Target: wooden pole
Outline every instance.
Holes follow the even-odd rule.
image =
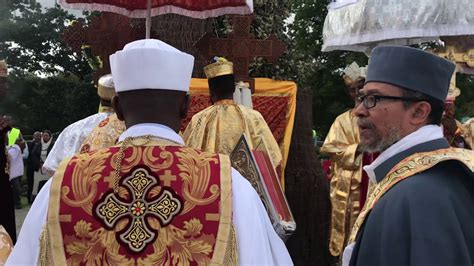
[[[151,0],[147,0],[147,6],[146,23],[146,39],[148,39],[150,38],[151,20]]]

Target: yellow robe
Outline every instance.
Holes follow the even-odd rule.
[[[87,137],[82,144],[80,149],[80,153],[84,153],[110,147],[116,144],[119,137],[125,130],[125,126],[124,122],[119,120],[116,114],[114,113],[100,123],[92,131]]]
[[[9,235],[6,231],[3,226],[0,225],[0,265],[4,265],[13,248],[13,244],[11,239]]]
[[[321,153],[329,156],[332,163],[330,190],[330,196],[332,207],[329,250],[333,256],[339,256],[347,242],[352,227],[361,209],[360,202],[360,185],[362,177],[362,160],[363,154],[356,152],[360,139],[359,130],[357,124],[357,117],[353,114],[351,109],[338,116],[333,123],[321,149]]]
[[[222,100],[194,115],[183,133],[183,138],[187,146],[205,151],[229,155],[232,151],[243,133],[245,133],[251,149],[256,148],[262,140],[268,149],[270,159],[276,168],[280,164],[282,157],[278,144],[264,119],[260,113],[245,106],[234,104],[232,100]]]
[[[465,122],[462,126],[464,128],[463,132],[464,134],[462,135],[465,140],[469,145],[472,151],[473,149],[474,151],[474,118],[470,118],[469,120]]]

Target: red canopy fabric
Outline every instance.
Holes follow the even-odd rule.
[[[173,13],[200,19],[228,14],[249,14],[253,12],[253,0],[151,0],[151,16],[155,16],[164,14]],[[64,8],[87,10],[110,12],[121,14],[133,18],[145,18],[147,9],[147,0],[59,0],[59,2]]]

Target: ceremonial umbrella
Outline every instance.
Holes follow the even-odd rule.
[[[335,0],[329,6],[323,29],[323,42],[322,51],[344,50],[364,52],[369,53],[371,48],[381,44],[392,44],[409,45],[427,41],[438,40],[443,36],[474,35],[474,3],[470,0],[340,0]]]
[[[151,17],[169,13],[173,13],[195,18],[203,19],[228,14],[249,14],[253,12],[253,0],[163,0],[59,0],[59,3],[66,8],[96,11],[112,12],[124,15],[133,18],[146,18],[146,38],[150,37]]]

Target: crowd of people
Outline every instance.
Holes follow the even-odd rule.
[[[24,196],[29,204],[31,204],[43,185],[51,175],[46,172],[43,168],[44,163],[54,145],[54,142],[51,131],[47,130],[33,132],[32,139],[27,142],[19,130],[13,126],[11,116],[5,116],[6,126],[11,128],[7,133],[7,139],[8,143],[7,148],[9,168],[9,177],[13,187],[14,204],[16,209],[22,209],[21,197]],[[14,130],[18,130],[18,135]]]
[[[293,261],[281,237],[277,234],[268,213],[268,202],[262,203],[261,195],[249,177],[233,168],[229,156],[243,134],[251,149],[263,142],[267,148],[268,165],[276,169],[282,161],[279,147],[261,113],[233,101],[235,82],[232,62],[219,57],[205,68],[212,105],[194,116],[184,132],[179,132],[182,120],[188,113],[190,81],[194,63],[193,57],[159,40],[148,39],[131,42],[110,57],[111,73],[98,80],[102,111],[69,125],[53,143],[50,131],[36,132],[33,141],[26,143],[8,118],[0,119],[2,149],[0,166],[7,170],[0,177],[3,215],[0,223],[9,235],[0,229],[0,240],[7,248],[15,245],[11,253],[0,249],[0,254],[8,265],[150,264],[155,265],[292,265]],[[344,265],[472,265],[474,261],[474,153],[470,150],[468,141],[461,143],[455,136],[449,140],[443,132],[442,124],[454,63],[419,49],[400,46],[383,46],[373,49],[367,69],[353,64],[344,70],[344,77],[355,107],[340,115],[333,124],[320,151],[330,158],[331,199],[332,209],[329,239],[314,239],[314,241],[329,241],[329,252]],[[11,219],[14,205],[19,207],[18,194],[25,159],[29,201],[34,201],[17,242]]]
[[[3,116],[0,120],[0,129],[4,138],[1,140],[6,142],[3,147],[5,156],[1,160],[6,175],[3,177],[0,197],[1,199],[0,207],[4,212],[1,219],[0,241],[7,243],[10,241],[15,245],[17,237],[15,215],[14,209],[20,209],[23,207],[22,198],[26,198],[27,204],[32,204],[36,196],[40,191],[42,187],[51,176],[47,174],[42,170],[42,166],[54,144],[51,133],[48,129],[41,132],[35,132],[31,141],[26,142],[20,130],[14,126],[13,119],[9,116]],[[2,236],[2,232],[7,234]]]

